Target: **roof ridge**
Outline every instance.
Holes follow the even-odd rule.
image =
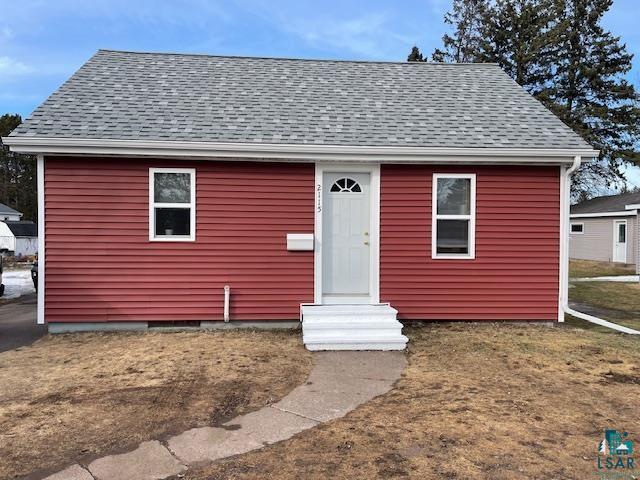
[[[640,195],[640,192],[632,192],[628,191],[626,192],[622,192],[611,194],[606,195],[602,195],[585,200],[581,203],[594,201],[602,199],[618,197],[621,197],[627,195]]]
[[[286,61],[319,62],[361,63],[411,65],[415,64],[424,65],[457,66],[499,66],[494,62],[461,62],[457,63],[445,62],[415,62],[401,61],[379,60],[363,60],[341,59],[306,58],[290,57],[264,56],[223,55],[219,55],[203,53],[167,52],[142,51],[128,50],[106,49],[101,48],[96,52],[120,53],[129,54],[152,55],[181,56],[188,56],[218,58],[264,60],[281,60]]]

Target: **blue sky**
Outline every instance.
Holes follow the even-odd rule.
[[[353,59],[405,60],[412,45],[416,44],[428,54],[437,46],[444,31],[443,15],[450,7],[450,0],[407,0],[403,1],[357,0],[326,0],[322,2],[299,0],[172,0],[0,0],[0,108],[0,113],[18,113],[25,117],[99,48],[145,51],[164,51],[237,55]],[[640,2],[636,0],[614,0],[613,8],[605,18],[606,27],[621,37],[637,58],[629,79],[640,87],[640,30],[637,25],[640,14]],[[640,186],[640,175],[634,174],[634,181]]]

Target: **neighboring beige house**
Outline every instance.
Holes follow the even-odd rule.
[[[570,217],[570,258],[615,262],[636,265],[636,271],[640,273],[639,237],[639,229],[638,212],[640,208],[640,193],[625,193],[617,195],[598,197],[572,206]]]

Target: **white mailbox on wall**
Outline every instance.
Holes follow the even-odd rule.
[[[287,251],[314,251],[314,234],[289,233],[287,236]]]

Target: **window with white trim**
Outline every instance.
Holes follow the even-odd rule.
[[[153,241],[195,241],[195,169],[175,168],[149,168],[149,210],[150,224],[149,239]]]
[[[584,223],[571,223],[571,233],[574,234],[583,234],[584,232]]]
[[[476,179],[475,174],[433,174],[432,230],[432,258],[450,258],[473,259],[475,255],[475,201]]]

